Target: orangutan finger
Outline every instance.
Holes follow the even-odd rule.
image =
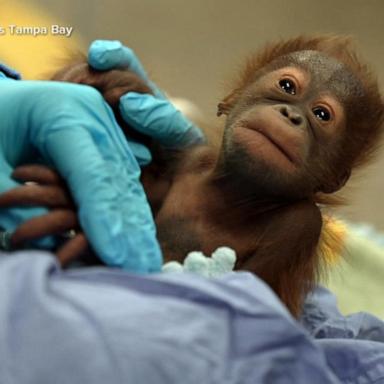
[[[42,165],[34,164],[32,165],[25,165],[17,167],[13,172],[12,176],[14,179],[26,182],[27,181],[31,181],[36,182],[40,184],[62,184],[62,180],[58,173],[53,170],[54,169]]]
[[[19,246],[28,241],[46,236],[48,235],[59,234],[74,228],[78,227],[78,220],[75,212],[71,210],[62,209],[60,210],[54,210],[44,215],[30,219],[21,224],[14,232],[11,237],[11,245],[15,247]]]
[[[63,188],[56,186],[24,185],[7,191],[0,195],[0,207],[10,207],[18,205],[24,206],[39,205],[49,207],[72,207],[71,199]]]
[[[70,262],[77,258],[87,250],[88,246],[88,242],[84,234],[85,233],[79,233],[73,238],[67,241],[56,253],[61,265],[66,266]]]

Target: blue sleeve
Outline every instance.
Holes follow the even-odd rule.
[[[17,80],[21,79],[21,77],[20,73],[4,64],[0,63],[0,80],[4,78],[7,79],[11,78]]]
[[[184,383],[309,383],[313,384],[340,383],[329,368],[322,351],[290,316],[274,294],[262,281],[247,273],[232,273],[215,280],[208,280],[198,276],[183,274],[132,275],[123,271],[103,268],[84,269],[64,272],[59,269],[52,255],[36,252],[0,256],[0,383],[14,383],[94,383],[151,383],[161,384]]]

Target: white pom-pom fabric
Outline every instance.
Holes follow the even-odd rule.
[[[176,261],[169,262],[163,265],[162,270],[164,272],[189,272],[208,277],[217,277],[233,270],[236,262],[236,254],[234,250],[228,247],[220,247],[215,250],[210,257],[205,256],[202,252],[190,252],[185,259],[183,264]]]

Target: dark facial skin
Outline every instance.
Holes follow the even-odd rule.
[[[360,90],[358,81],[344,68],[342,64],[315,51],[300,51],[276,60],[257,75],[255,81],[246,88],[227,118],[222,151],[222,163],[226,172],[242,176],[257,194],[261,195],[291,197],[307,196],[311,193],[324,189],[324,192],[331,192],[345,183],[346,175],[342,173],[334,177],[330,171],[334,154],[339,152],[340,139],[345,133],[348,108],[351,101]],[[322,188],[332,178],[336,179],[328,189]]]

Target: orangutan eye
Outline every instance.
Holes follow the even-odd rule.
[[[281,80],[280,79],[279,84],[280,88],[284,90],[284,92],[285,92],[289,94],[294,95],[296,94],[296,88],[295,83],[291,80],[287,78],[285,78]]]
[[[315,116],[320,120],[324,121],[328,121],[331,119],[331,115],[329,111],[326,108],[322,107],[317,107],[312,110]]]

